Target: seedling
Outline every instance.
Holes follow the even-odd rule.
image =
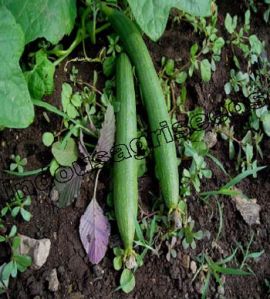
[[[11,257],[9,262],[1,266],[0,277],[0,293],[5,292],[8,287],[9,278],[12,277],[12,278],[16,278],[18,274],[18,272],[24,272],[32,263],[31,257],[24,255],[19,255],[18,251],[20,244],[20,238],[17,234],[17,226],[13,225],[8,235],[0,235],[0,243],[5,243],[9,245],[11,249]]]
[[[137,222],[135,227],[136,231],[136,238],[134,242],[136,246],[141,247],[143,248],[143,252],[139,255],[137,257],[138,266],[142,266],[144,258],[148,251],[150,250],[153,254],[158,255],[158,249],[160,248],[156,248],[155,241],[155,236],[158,231],[157,221],[161,220],[160,217],[159,217],[155,215],[153,218],[149,218],[149,221],[145,218],[142,219],[142,223],[141,225]]]
[[[18,190],[16,193],[14,198],[8,203],[6,205],[1,211],[1,215],[2,217],[7,215],[7,214],[9,211],[11,215],[14,219],[15,218],[20,214],[23,219],[28,222],[31,218],[32,216],[30,212],[25,209],[31,205],[31,198],[32,197],[28,196],[25,197],[22,191]]]
[[[263,18],[266,23],[269,23],[270,17],[270,1],[268,0],[264,0],[257,3],[257,1],[253,0],[249,0],[245,1],[249,3],[246,4],[251,8],[254,13],[257,13],[260,9],[261,8],[256,6],[259,4],[261,5],[264,4],[265,9],[263,14]]]
[[[53,144],[54,140],[54,135],[50,132],[45,132],[42,136],[42,141],[45,146],[49,147]]]
[[[251,170],[247,170],[239,174],[235,177],[230,180],[226,185],[222,186],[219,190],[215,191],[209,191],[200,193],[200,195],[204,201],[207,201],[210,196],[221,195],[230,196],[234,196],[239,195],[239,192],[231,188],[238,184],[247,177],[251,175],[255,175],[260,171],[266,168],[266,166],[260,166],[262,167],[257,167]]]
[[[241,90],[244,96],[247,97],[248,97],[249,94],[248,91],[249,75],[240,71],[236,72],[233,68],[230,72],[230,81],[225,84],[224,89],[227,95],[228,95],[233,91],[236,93],[240,91]]]
[[[253,64],[258,62],[258,59],[262,52],[263,48],[263,44],[256,35],[249,35],[250,29],[250,11],[248,10],[245,14],[245,19],[244,26],[238,31],[236,30],[237,28],[238,19],[237,16],[231,17],[231,15],[227,13],[225,20],[225,27],[228,32],[231,36],[230,42],[232,46],[235,46],[241,50],[246,58],[248,58],[248,63],[250,67]],[[240,64],[238,59],[236,55],[234,55],[234,61],[237,67],[240,69]]]
[[[78,76],[78,72],[79,72],[77,68],[73,65],[69,76],[70,77],[70,81],[73,82],[74,86],[75,85],[77,84]]]
[[[121,290],[126,293],[130,293],[135,287],[135,277],[132,271],[128,269],[124,269],[122,273],[121,274],[120,281],[120,285],[116,290],[122,289]]]
[[[12,160],[15,162],[10,164],[10,171],[17,171],[18,173],[22,173],[24,172],[24,168],[27,164],[27,159],[25,158],[21,158],[21,156],[19,155],[11,155],[11,160]]]
[[[250,259],[257,260],[263,255],[265,251],[264,250],[255,252],[250,252],[250,248],[254,240],[254,231],[253,233],[252,231],[250,240],[245,248],[240,244],[242,243],[237,242],[237,249],[239,249],[241,251],[242,257],[243,258],[240,266],[240,269],[242,269],[246,268],[249,272],[254,274],[253,270],[251,268],[248,264],[248,262]]]
[[[125,263],[125,254],[124,250],[116,246],[113,250],[115,255],[113,262],[114,270],[119,271],[123,268],[120,279],[120,285],[116,290],[121,290],[126,293],[129,293],[134,289],[135,285],[135,277],[132,271],[128,268],[126,268]]]
[[[205,178],[209,178],[208,179],[212,177],[212,173],[211,170],[207,169],[207,165],[202,156],[200,156],[196,153],[194,153],[192,162],[191,166],[189,170],[185,169],[184,169],[183,173],[183,177],[182,181],[184,190],[189,190],[183,193],[190,194],[190,188],[191,183],[197,192],[200,192],[201,179],[205,177]]]
[[[221,52],[225,42],[222,37],[218,36],[217,21],[218,12],[216,6],[210,19],[206,19],[202,17],[198,17],[185,13],[180,13],[174,20],[177,22],[181,22],[182,20],[189,23],[193,26],[195,32],[200,33],[204,38],[200,49],[197,43],[193,44],[190,50],[190,60],[188,68],[188,73],[191,78],[195,70],[200,71],[200,74],[203,81],[208,82],[211,78],[212,74],[216,69],[216,63],[220,61],[221,57]],[[205,56],[210,54],[210,58]]]
[[[119,45],[120,38],[118,38],[120,37],[114,34],[107,36],[109,43],[108,49],[107,51],[107,55],[111,55],[115,57],[117,53],[120,53],[122,49],[121,48]]]
[[[169,263],[171,259],[172,258],[176,258],[177,256],[177,252],[174,248],[176,244],[177,240],[177,238],[176,237],[172,237],[171,241],[166,241],[166,244],[168,251],[166,255],[166,258]]]
[[[201,271],[206,274],[205,280],[204,281],[204,285],[201,291],[202,291],[202,298],[206,299],[208,291],[211,278],[214,277],[215,280],[218,285],[221,286],[223,285],[223,281],[222,276],[225,275],[234,275],[243,276],[250,275],[250,273],[246,272],[241,269],[231,268],[227,267],[227,264],[233,260],[237,252],[237,248],[231,255],[225,258],[215,262],[207,254],[203,253],[198,256],[197,255],[197,260],[201,265],[195,274],[193,278],[193,282],[195,280],[197,276]]]
[[[185,250],[189,248],[190,246],[192,249],[196,249],[196,240],[201,240],[203,237],[203,233],[201,230],[197,232],[194,232],[193,230],[195,223],[193,220],[189,219],[188,223],[186,225],[182,230],[183,237],[182,244],[182,245]]]

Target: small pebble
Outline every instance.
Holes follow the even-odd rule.
[[[59,282],[57,275],[57,273],[56,269],[53,269],[49,275],[47,279],[49,282],[49,290],[52,292],[57,292],[59,288],[60,283]]]
[[[59,197],[59,192],[54,188],[53,188],[50,195],[51,195],[50,198],[51,196],[51,201],[55,202],[58,201]]]
[[[211,131],[208,131],[205,135],[204,140],[207,145],[208,148],[210,149],[214,147],[217,143],[217,134]]]
[[[65,269],[64,266],[60,266],[58,267],[58,271],[60,274],[64,274],[65,273]]]
[[[95,276],[99,278],[103,276],[104,272],[104,270],[100,267],[102,266],[96,265],[93,266],[93,271],[95,275]]]
[[[182,257],[182,264],[184,268],[189,269],[190,265],[190,256],[184,254]]]
[[[79,292],[74,292],[76,293],[71,293],[69,296],[70,299],[82,299],[86,297],[81,293]]]
[[[195,261],[191,261],[190,266],[190,268],[193,274],[195,274],[197,270],[197,265]]]
[[[219,286],[218,289],[218,294],[224,296],[225,294],[225,290],[223,286]]]

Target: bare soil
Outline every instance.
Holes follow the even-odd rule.
[[[177,244],[178,256],[169,262],[165,258],[166,248],[161,248],[162,256],[147,255],[144,266],[136,272],[136,287],[130,295],[115,291],[119,281],[119,273],[114,270],[112,264],[113,256],[112,247],[120,243],[115,222],[112,222],[112,235],[109,249],[106,256],[98,267],[90,264],[81,243],[78,232],[79,220],[92,196],[93,188],[93,175],[88,175],[83,178],[81,197],[70,207],[61,210],[50,201],[50,192],[52,181],[49,174],[45,174],[45,191],[36,192],[30,209],[33,217],[30,223],[18,223],[20,232],[34,238],[49,238],[52,243],[50,255],[45,265],[38,271],[29,270],[19,276],[16,281],[12,280],[9,298],[77,298],[201,298],[200,289],[202,285],[199,279],[192,282],[193,275],[190,269],[186,268],[185,262],[189,256],[191,260],[195,260],[196,255],[205,250],[215,260],[230,254],[238,241],[245,246],[250,239],[252,230],[255,234],[255,240],[251,247],[252,251],[265,251],[259,261],[249,263],[255,274],[247,277],[226,277],[225,290],[225,298],[268,298],[264,280],[270,277],[270,189],[269,168],[258,174],[258,179],[248,178],[238,186],[251,198],[257,198],[258,204],[262,206],[261,217],[261,224],[250,227],[246,224],[229,197],[218,197],[219,202],[223,205],[223,231],[216,247],[212,243],[216,236],[219,224],[219,214],[215,199],[210,200],[208,206],[195,196],[191,196],[188,201],[188,209],[196,224],[196,229],[210,232],[209,237],[197,242],[197,249],[184,251],[181,244]],[[28,158],[28,169],[36,169],[47,165],[52,157],[51,153],[41,142],[42,133],[46,131],[58,131],[61,126],[61,119],[49,113],[50,122],[45,121],[42,109],[36,109],[36,121],[30,128],[23,130],[7,130],[0,132],[1,150],[0,169],[7,169],[10,162],[10,155],[16,153]],[[224,87],[229,75],[231,52],[227,47],[223,52],[221,61],[210,83],[202,84],[200,78],[196,76],[188,82],[188,107],[202,106],[207,113],[218,110],[225,98]],[[188,25],[181,26],[170,22],[162,39],[156,44],[146,40],[157,69],[161,69],[160,62],[162,56],[175,59],[183,58],[181,64],[187,62],[189,49],[193,42],[201,40]],[[231,175],[235,175],[234,164],[228,159],[228,144],[220,139],[211,153],[220,160]],[[62,82],[69,82],[69,74],[64,71],[64,63],[56,70],[55,81],[55,93],[46,100],[59,107]],[[203,191],[213,190],[224,184],[227,179],[211,160],[207,160],[213,173],[213,179],[203,181]],[[150,172],[140,179],[141,204],[148,205],[149,190],[158,190],[158,185]],[[245,7],[238,2],[227,1],[219,4],[219,23],[222,28],[226,12],[243,15]],[[252,16],[252,30],[266,42],[266,48],[270,49],[270,28],[264,24],[260,15]],[[110,165],[101,175],[97,197],[101,205],[105,206],[107,194],[110,190]],[[94,68],[102,73],[100,66],[83,62],[73,63],[79,69],[79,78],[86,82],[91,82]],[[49,291],[47,277],[50,271],[55,268],[56,267],[61,287],[56,294]],[[263,145],[264,160],[259,164],[270,165],[270,142],[266,138]],[[243,126],[247,121],[246,115],[241,119],[235,120],[236,132],[243,137]],[[215,281],[211,281],[209,294],[210,298],[220,298]],[[0,180],[12,181],[12,187],[17,181],[16,177],[11,178],[1,171]],[[0,246],[0,263],[5,262],[9,253]],[[0,204],[4,204],[8,197],[3,190],[0,190]],[[99,40],[96,48],[89,50],[95,54],[103,40]],[[82,53],[80,48],[74,55],[80,57]],[[72,64],[68,64],[69,72]],[[241,261],[241,255],[237,256]]]

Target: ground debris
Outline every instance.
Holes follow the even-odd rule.
[[[21,255],[27,255],[31,256],[32,260],[32,265],[31,267],[36,270],[41,268],[45,263],[46,262],[50,252],[51,245],[51,241],[48,239],[42,239],[40,240],[34,239],[24,235],[19,235],[21,240],[20,246],[19,250]]]
[[[260,224],[260,216],[261,206],[257,204],[257,199],[251,199],[249,200],[244,197],[243,193],[239,189],[235,188],[236,191],[239,191],[239,195],[233,197],[233,201],[236,203],[236,207],[237,209],[241,214],[243,218],[248,225],[259,224]]]

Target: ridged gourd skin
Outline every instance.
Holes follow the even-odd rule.
[[[136,25],[127,17],[121,12],[103,5],[102,8],[103,13],[107,16],[112,26],[122,41],[124,48],[132,62],[135,66],[137,75],[139,79],[145,107],[147,112],[152,135],[155,139],[153,132],[159,129],[162,122],[166,122],[167,123],[172,136],[173,134],[171,122],[167,109],[165,99],[160,82],[150,55],[143,39]],[[154,152],[156,167],[157,178],[159,179],[160,187],[166,204],[169,210],[172,211],[178,207],[179,197],[179,181],[178,164],[174,139],[172,137],[172,141],[167,143],[163,137],[161,144],[154,148]]]
[[[115,159],[113,170],[113,196],[116,218],[119,230],[124,246],[124,248],[127,252],[132,250],[135,231],[135,222],[137,218],[138,202],[138,161],[132,156],[119,162]],[[124,52],[117,58],[116,67],[116,99],[120,106],[118,112],[116,112],[116,146],[123,145],[128,146],[131,140],[137,137],[136,101],[133,76],[132,67],[128,57]]]

